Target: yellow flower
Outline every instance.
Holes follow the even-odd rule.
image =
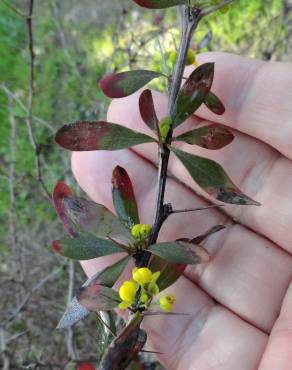
[[[143,285],[151,282],[153,275],[150,269],[144,267],[142,268],[134,268],[132,272],[132,274],[134,281],[135,281],[141,285]]]
[[[152,229],[151,225],[147,224],[137,224],[132,227],[131,232],[132,235],[135,239],[140,241],[146,239],[150,234]]]
[[[140,233],[143,239],[146,239],[150,234],[152,230],[152,229],[151,225],[147,224],[142,224],[140,229]]]
[[[167,312],[170,312],[172,310],[174,302],[175,302],[175,295],[171,294],[167,295],[165,295],[161,297],[159,301],[159,306],[160,304],[161,309]]]
[[[121,286],[119,290],[119,295],[122,301],[132,304],[134,300],[138,287],[136,283],[133,281],[125,281]]]

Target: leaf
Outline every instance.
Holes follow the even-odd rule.
[[[94,237],[93,235],[84,233],[79,236],[75,238],[64,238],[60,240],[55,240],[53,243],[53,250],[57,253],[66,257],[76,260],[87,260],[99,257],[123,252],[124,250],[115,243],[111,241],[105,239]]]
[[[219,164],[212,160],[198,156],[190,154],[172,147],[170,148],[188,171],[195,182],[205,191],[210,195],[222,202],[241,205],[261,205],[242,193],[240,189],[233,183],[224,170]]]
[[[131,180],[125,169],[117,165],[113,171],[112,180],[112,194],[114,206],[116,211],[119,218],[124,224],[127,228],[131,229],[135,224],[140,224],[137,205],[133,188]]]
[[[214,63],[205,63],[196,68],[189,77],[181,89],[177,97],[174,107],[172,115],[173,127],[177,127],[179,125],[192,115],[201,105],[205,100],[209,93],[213,82],[214,72]]]
[[[207,126],[201,127],[187,132],[174,138],[174,140],[179,141],[185,142],[189,144],[194,144],[204,148],[213,150],[220,149],[226,146],[233,141],[234,137],[231,131],[224,127],[220,125],[216,124],[212,124]]]
[[[136,319],[132,320],[122,331],[118,337],[113,340],[108,349],[105,353],[101,361],[99,369],[102,370],[118,370],[125,369],[134,357],[141,351],[145,344],[147,339],[147,335],[145,331],[140,328],[141,318]]]
[[[95,368],[92,364],[87,362],[88,363],[82,363],[78,365],[77,370],[95,370]]]
[[[81,287],[77,292],[76,297],[79,303],[87,309],[91,311],[108,311],[113,309],[117,307],[120,302],[119,294],[114,290],[105,286],[96,284],[86,287]]]
[[[208,252],[202,247],[198,245],[194,246],[193,244],[181,242],[163,242],[165,243],[160,243],[149,246],[148,250],[153,254],[158,256],[168,261],[173,263],[184,264],[197,264],[201,263],[208,262],[209,258]]]
[[[83,284],[83,287],[86,287],[95,284],[103,285],[111,288],[115,283],[126,267],[131,257],[127,256],[117,262],[96,273]],[[90,311],[81,305],[78,301],[76,297],[74,297],[66,311],[63,315],[57,327],[59,329],[70,327],[75,324],[89,315]]]
[[[63,205],[65,214],[75,226],[76,229],[94,234],[95,236],[104,237],[110,236],[112,238],[118,238],[130,242],[134,240],[130,233],[121,222],[118,217],[113,214],[106,208],[102,205],[101,205],[81,197],[70,196],[63,199]]]
[[[58,181],[55,186],[53,191],[52,198],[54,207],[58,215],[62,222],[65,229],[69,235],[73,236],[77,235],[76,231],[73,226],[69,217],[68,216],[64,207],[64,200],[65,198],[73,196],[73,192],[70,187],[66,184],[60,181]]]
[[[145,124],[151,129],[155,131],[158,126],[159,122],[155,111],[152,93],[151,90],[147,89],[142,92],[139,99],[139,106],[140,114]]]
[[[188,1],[186,0],[134,0],[134,2],[143,7],[148,8],[155,9],[159,9],[171,7],[178,5],[187,5]]]
[[[134,70],[125,72],[110,74],[101,79],[99,83],[100,87],[105,95],[111,98],[122,98],[128,96],[132,94],[141,88],[155,78],[161,77],[163,75],[159,72],[144,70]]]
[[[219,115],[223,115],[225,112],[225,107],[218,97],[215,94],[210,91],[205,100],[204,103],[208,108],[210,110],[215,114]]]
[[[157,256],[153,256],[151,259],[149,267],[151,271],[160,271],[161,273],[159,279],[157,280],[157,284],[159,288],[160,291],[162,291],[170,286],[176,282],[178,278],[182,275],[187,265],[185,264],[178,264],[167,262],[163,259]]]
[[[146,135],[129,129],[121,125],[100,121],[79,121],[65,125],[56,133],[55,140],[61,147],[73,151],[113,150],[118,150],[128,148],[136,145],[155,141],[154,139]]]

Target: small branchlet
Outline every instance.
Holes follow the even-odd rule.
[[[118,150],[149,143],[156,144],[159,160],[155,216],[152,225],[141,223],[132,182],[125,169],[119,166],[113,169],[112,182],[112,197],[116,215],[101,205],[77,196],[66,184],[59,182],[54,189],[53,200],[57,212],[70,236],[53,242],[53,250],[63,256],[78,260],[84,260],[113,254],[126,253],[125,257],[93,276],[80,288],[60,323],[58,327],[68,327],[87,316],[90,311],[129,310],[129,317],[127,322],[111,343],[100,364],[100,369],[125,369],[129,362],[143,349],[148,334],[140,327],[144,316],[165,314],[177,316],[186,314],[182,312],[172,313],[176,298],[173,293],[161,293],[177,281],[188,265],[209,262],[210,255],[200,244],[211,235],[223,229],[223,225],[217,225],[199,235],[190,237],[178,236],[176,240],[158,242],[161,228],[170,215],[216,208],[220,209],[224,204],[216,204],[186,209],[173,209],[172,204],[164,201],[170,152],[180,161],[196,184],[207,194],[220,203],[242,205],[259,205],[238,188],[219,164],[212,160],[183,151],[173,145],[178,141],[212,150],[218,150],[231,143],[234,137],[233,133],[224,126],[213,124],[200,127],[176,136],[176,129],[195,113],[200,106],[204,105],[215,114],[222,115],[225,111],[224,103],[211,91],[214,77],[214,63],[197,64],[196,50],[189,49],[193,33],[204,17],[218,10],[224,13],[233,0],[133,0],[137,4],[146,8],[159,9],[183,5],[182,29],[179,50],[168,54],[174,70],[169,76],[160,71],[137,70],[111,74],[99,81],[102,91],[111,98],[124,98],[139,90],[153,80],[160,78],[168,82],[168,105],[164,118],[158,120],[154,105],[154,99],[149,89],[143,90],[138,101],[141,118],[154,134],[150,136],[114,123],[102,121],[79,121],[65,125],[56,133],[56,142],[65,149],[77,151],[106,150]],[[136,266],[132,271],[131,279],[116,283],[131,259]],[[193,65],[193,70],[182,84],[185,65]],[[209,32],[199,45],[205,46],[211,37]]]

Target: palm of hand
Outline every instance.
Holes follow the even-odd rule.
[[[144,323],[149,337],[147,348],[162,352],[159,359],[167,369],[184,370],[188,369],[207,370],[287,370],[292,369],[292,289],[290,285],[292,274],[292,234],[290,230],[292,223],[292,148],[291,144],[292,130],[292,66],[287,64],[267,64],[224,54],[201,55],[200,62],[215,61],[216,71],[214,90],[226,105],[226,114],[222,117],[215,117],[216,121],[237,129],[235,142],[223,150],[212,152],[188,145],[185,149],[215,159],[223,165],[234,181],[247,194],[262,203],[262,207],[250,207],[226,206],[223,213],[215,210],[171,216],[162,229],[161,240],[172,240],[179,237],[193,237],[218,224],[230,225],[226,230],[211,237],[205,244],[212,256],[212,261],[205,266],[190,267],[179,281],[169,289],[176,294],[175,311],[190,314],[179,318],[163,316],[146,318]],[[72,160],[73,172],[81,187],[96,201],[112,209],[110,184],[111,172],[114,166],[118,164],[126,168],[132,178],[142,222],[152,223],[155,200],[156,174],[155,165],[157,149],[148,144],[117,152],[98,152],[74,153]],[[168,169],[172,176],[168,183],[166,198],[176,208],[188,208],[206,204],[197,194],[198,189],[181,165],[173,158]],[[150,132],[141,121],[138,110],[138,93],[131,97],[113,102],[108,113],[108,121],[125,124],[139,131]],[[84,270],[90,275],[111,262],[108,257],[84,263]],[[194,117],[185,124],[183,129],[202,123],[202,119],[213,120],[215,116],[200,107],[198,114],[201,118]],[[156,108],[161,118],[165,112],[166,98],[155,93]]]

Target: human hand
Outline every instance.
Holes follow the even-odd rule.
[[[226,105],[226,113],[222,116],[216,116],[202,107],[197,112],[197,116],[188,120],[178,131],[207,123],[206,120],[224,124],[236,130],[234,143],[219,151],[210,151],[183,143],[178,144],[188,151],[214,159],[222,164],[235,183],[247,194],[261,203],[262,207],[226,205],[222,210],[211,210],[170,216],[161,230],[160,240],[173,240],[179,237],[193,237],[218,224],[229,224],[228,228],[210,237],[204,245],[210,251],[212,258],[208,264],[188,267],[183,277],[168,290],[176,294],[175,312],[182,312],[190,315],[177,317],[170,316],[148,317],[143,322],[148,334],[147,349],[163,352],[157,357],[168,370],[256,370],[292,370],[292,257],[292,64],[266,63],[228,54],[209,53],[198,56],[199,63],[215,61],[215,80],[212,89]],[[79,184],[92,199],[113,210],[110,181],[113,168],[119,164],[127,169],[133,182],[142,223],[153,223],[156,189],[156,171],[157,149],[153,143],[135,147],[131,150],[108,152],[97,151],[72,153],[72,170]],[[173,157],[170,162],[169,171],[172,176],[168,182],[166,200],[178,208],[198,207],[207,203],[198,194],[198,188],[178,161]],[[149,134],[149,130],[140,117],[138,106],[139,93],[126,98],[113,101],[108,111],[108,121],[123,124],[133,129]],[[111,256],[83,262],[83,267],[89,276],[113,261]],[[155,104],[159,119],[165,115],[167,99],[159,93],[154,93]]]

